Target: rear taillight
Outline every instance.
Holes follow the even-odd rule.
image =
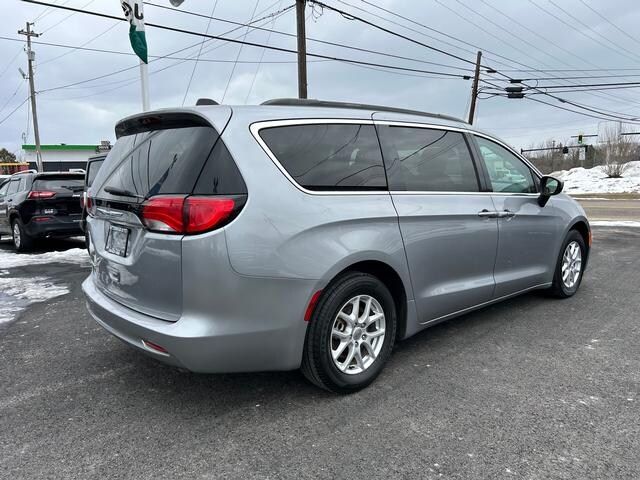
[[[142,205],[141,218],[146,227],[152,231],[181,234],[192,234],[201,233],[222,227],[235,217],[244,204],[244,196],[227,197],[213,196],[193,196],[189,197],[177,196],[158,196],[148,200]]]
[[[29,192],[28,197],[30,199],[44,199],[53,198],[56,194],[56,192],[50,191],[40,191],[34,190]]]

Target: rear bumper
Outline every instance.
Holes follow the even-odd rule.
[[[25,229],[28,235],[32,237],[40,237],[57,236],[61,237],[68,236],[78,236],[83,234],[80,226],[81,214],[76,215],[60,216],[35,216],[25,225]]]
[[[268,317],[246,318],[241,321],[229,323],[226,319],[218,319],[208,316],[183,315],[176,323],[162,320],[137,312],[114,301],[98,290],[91,276],[81,284],[86,297],[88,310],[96,321],[110,333],[154,358],[168,364],[203,373],[222,373],[279,370],[292,370],[300,367],[307,324],[303,320],[304,308],[289,321],[285,320],[290,313],[285,306],[280,313],[285,319],[272,320]],[[143,340],[159,345],[168,351],[167,355],[157,352],[144,344]],[[242,299],[238,298],[238,312],[243,315]],[[285,282],[281,285],[283,296],[290,288]],[[275,303],[287,304],[276,298]],[[273,278],[264,280],[273,283]]]

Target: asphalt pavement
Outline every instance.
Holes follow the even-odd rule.
[[[79,265],[38,265],[9,269],[12,275],[54,274],[68,285],[71,293],[27,308],[13,323],[0,327],[0,479],[45,478],[238,478],[428,478],[640,479],[640,299],[640,229],[595,229],[592,259],[580,290],[572,299],[554,300],[534,292],[433,327],[398,345],[385,371],[367,390],[348,396],[335,396],[309,385],[298,372],[227,375],[199,375],[164,366],[128,347],[101,329],[86,313],[79,284],[89,271]]]
[[[618,199],[614,200],[606,199],[581,199],[577,199],[585,210],[590,221],[597,221],[601,220],[612,221],[640,221],[640,200],[636,199]]]

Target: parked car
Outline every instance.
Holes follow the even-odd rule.
[[[582,207],[562,192],[562,181],[541,174],[529,162],[501,140],[448,116],[375,106],[284,99],[252,107],[209,106],[150,112],[126,118],[116,125],[117,142],[94,181],[87,229],[93,271],[83,284],[89,311],[104,329],[156,359],[197,372],[233,372],[300,369],[316,385],[335,392],[352,392],[372,383],[390,357],[394,343],[439,322],[534,289],[544,289],[558,297],[571,297],[578,290],[589,254],[592,233]],[[494,185],[494,161],[518,180],[507,183],[503,174]]]
[[[30,250],[35,240],[39,238],[62,237],[81,235],[80,224],[81,216],[80,199],[83,186],[83,174],[60,172],[39,173],[32,170],[14,174],[0,186],[0,235],[11,235],[16,251],[23,252]]]
[[[80,224],[82,230],[86,232],[87,202],[87,192],[101,167],[107,155],[105,152],[101,154],[90,157],[87,162],[84,178],[84,187],[80,203],[82,211],[82,220]]]

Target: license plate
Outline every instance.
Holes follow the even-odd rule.
[[[113,225],[110,225],[105,248],[107,252],[123,257],[126,256],[130,230],[126,228]]]

